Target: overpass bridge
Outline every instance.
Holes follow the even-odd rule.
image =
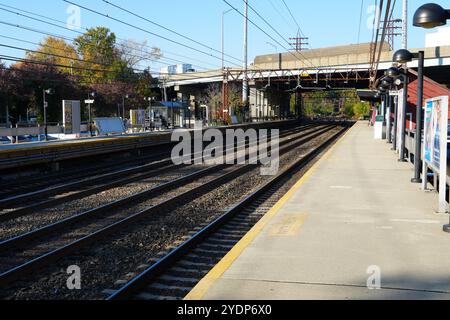
[[[341,46],[295,52],[282,53],[257,56],[247,71],[250,89],[250,117],[259,117],[259,115],[277,115],[289,113],[291,94],[296,93],[296,98],[302,92],[319,90],[364,89],[369,88],[371,66],[370,59],[371,43]],[[197,109],[199,105],[198,101],[204,101],[204,91],[209,85],[214,83],[223,85],[222,90],[228,92],[229,84],[240,84],[246,76],[243,68],[227,68],[223,70],[210,70],[206,71],[172,75],[161,78],[163,85],[171,95],[176,95],[185,102],[190,102]],[[425,75],[440,83],[450,86],[450,80],[447,76],[450,72],[450,46],[411,49],[412,52],[425,51]],[[394,53],[386,43],[382,48],[377,77],[381,76],[384,71],[392,66],[392,57]],[[204,106],[208,103],[203,102],[203,106],[211,110],[229,105],[225,94],[220,106]],[[407,64],[411,68],[417,68],[417,60]]]
[[[365,44],[341,46],[295,52],[264,55],[256,57],[253,64],[249,67],[247,76],[250,80],[267,82],[268,78],[274,81],[296,80],[296,77],[301,76],[302,81],[315,81],[324,79],[347,82],[368,80],[370,65],[370,43]],[[162,78],[167,87],[182,86],[228,81],[243,81],[245,71],[241,68],[228,68],[224,70],[211,70],[173,75]],[[445,76],[450,66],[450,46],[411,49],[412,52],[425,51],[426,60],[425,64],[429,77],[435,76],[441,79],[434,79],[439,82],[450,82]],[[378,68],[381,72],[392,66],[392,58],[394,51],[389,50],[388,46],[384,44]],[[407,64],[411,68],[417,68],[417,60]],[[436,71],[438,66],[441,72]]]

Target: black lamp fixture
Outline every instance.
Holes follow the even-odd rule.
[[[89,133],[91,137],[93,136],[92,123],[92,118],[91,105],[94,100],[95,99],[97,95],[96,92],[92,92],[88,93],[88,98],[87,102],[88,106],[88,114],[89,120],[88,118],[89,126],[88,124]]]
[[[47,115],[47,111],[48,103],[46,100],[46,95],[53,95],[55,94],[55,90],[52,88],[48,88],[50,89],[43,89],[43,95],[44,113],[44,122],[45,132],[44,130],[45,137],[45,141],[49,140],[48,139],[48,128]]]
[[[390,67],[385,73],[386,76],[391,78],[395,80],[402,72],[402,70],[396,67]]]
[[[417,53],[412,53],[405,49],[401,49],[396,51],[393,57],[393,61],[398,63],[403,64],[410,62],[414,59],[418,59],[418,71],[417,94],[418,92],[416,115],[416,127],[415,150],[415,173],[414,177],[410,182],[417,183],[421,183],[421,157],[422,150],[421,146],[422,140],[421,134],[422,130],[422,120],[423,98],[424,69],[425,54],[424,51],[420,51]]]
[[[404,64],[410,62],[415,58],[418,58],[419,53],[412,53],[409,51],[405,49],[401,49],[397,51],[396,51],[393,56],[393,62]]]
[[[382,79],[381,86],[385,87],[386,88],[390,88],[392,84],[394,81],[395,80],[391,77],[387,76],[386,77]]]
[[[387,92],[387,88],[381,85],[380,85],[378,89],[378,92],[381,94],[386,94]]]
[[[407,162],[406,157],[406,113],[408,94],[408,77],[406,72],[402,69],[395,67],[391,67],[386,71],[386,75],[394,79],[394,83],[398,86],[402,84],[404,88],[403,93],[402,124],[395,124],[394,126],[400,125],[401,131],[401,137],[396,137],[394,138],[396,143],[398,138],[402,139],[401,140],[400,156],[399,161],[402,162]],[[395,53],[393,57],[393,61],[399,63],[406,63],[402,62],[405,58],[409,58],[409,54],[403,51],[404,50],[400,50]]]
[[[427,29],[431,29],[437,27],[446,25],[446,21],[450,18],[450,10],[444,8],[437,4],[429,3],[422,6],[415,12],[413,20],[413,24],[415,27],[419,27]]]

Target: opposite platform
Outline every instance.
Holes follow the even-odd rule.
[[[185,299],[270,299],[450,299],[450,235],[442,231],[442,225],[448,223],[448,215],[434,214],[438,203],[436,193],[420,191],[420,185],[409,183],[414,172],[410,163],[397,163],[397,156],[386,142],[373,140],[373,130],[361,121],[355,125],[341,141],[318,162],[236,247],[205,277]],[[376,285],[379,271],[382,289],[369,290],[367,284]]]

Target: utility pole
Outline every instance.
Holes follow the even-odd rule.
[[[403,0],[403,8],[402,13],[403,11],[402,18],[402,49],[407,49],[408,47],[408,0]]]
[[[228,10],[223,12],[222,15],[222,31],[221,35],[222,51],[222,69],[223,71],[225,67],[224,63],[225,49],[225,15],[233,10],[234,9],[230,9]]]
[[[295,42],[290,43],[290,44],[294,49],[296,52],[300,52],[303,51],[304,47],[309,45],[309,41],[308,43],[309,38],[307,37],[302,37],[300,33],[300,30],[298,30],[297,35],[298,36],[290,38],[288,39]]]
[[[245,17],[244,22],[244,47],[243,51],[244,69],[243,90],[243,102],[245,105],[248,101],[248,48],[248,0],[244,0],[245,4],[244,13]]]

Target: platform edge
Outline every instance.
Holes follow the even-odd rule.
[[[192,290],[184,299],[187,301],[195,301],[202,300],[209,290],[214,284],[232,265],[244,251],[277,215],[282,207],[289,201],[297,190],[308,181],[312,174],[316,171],[320,164],[330,157],[336,147],[353,131],[356,126],[356,123],[311,167],[297,182],[264,216],[232,249]]]

